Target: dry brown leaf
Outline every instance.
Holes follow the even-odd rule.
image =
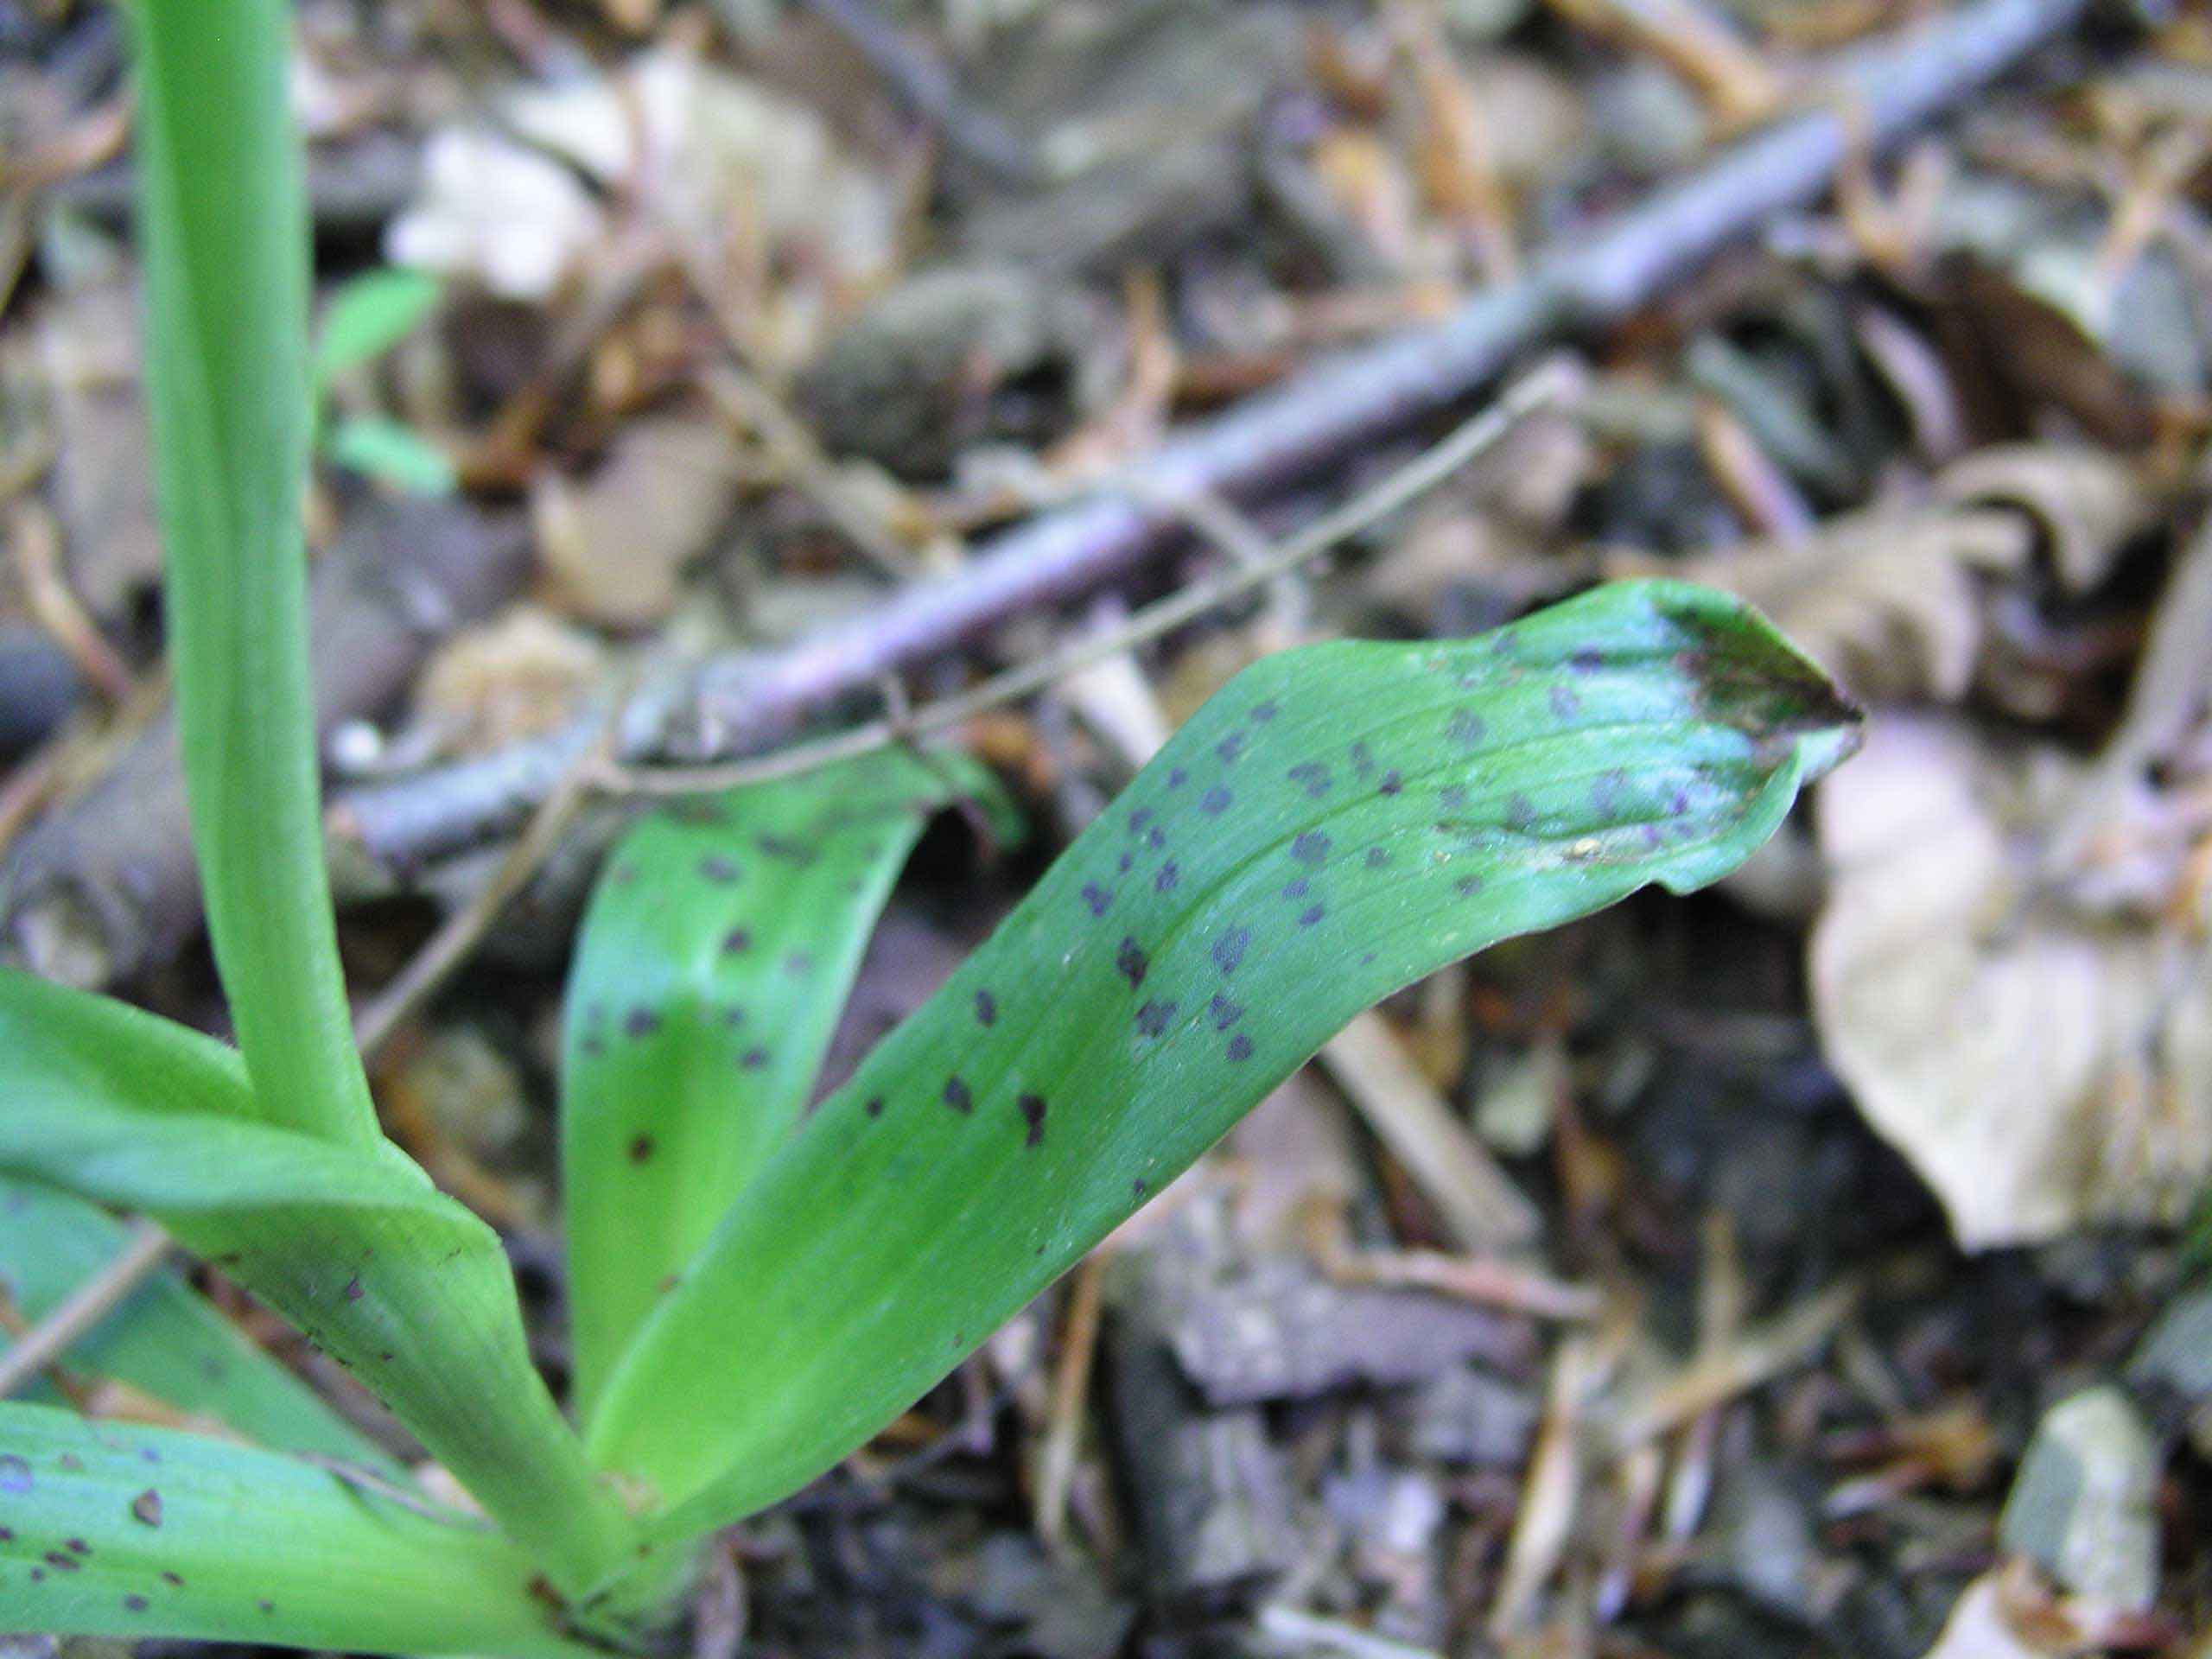
[[[416,713],[435,729],[443,753],[483,753],[556,729],[574,718],[604,672],[605,652],[596,640],[536,606],[522,603],[484,626],[457,634],[437,651],[424,670],[416,690]]]
[[[726,429],[715,423],[667,415],[636,420],[623,428],[607,458],[584,480],[571,483],[548,471],[537,482],[531,503],[541,557],[561,606],[578,617],[613,628],[637,628],[664,619],[676,607],[682,569],[704,550],[735,504],[742,482],[737,451]]]
[[[1952,502],[2013,506],[2026,512],[2048,539],[2054,573],[2070,592],[2085,593],[2102,581],[2129,540],[2158,523],[2164,505],[2136,467],[2120,455],[2085,444],[2045,442],[1997,446],[1979,451],[1947,469],[1938,481],[1939,493]]]
[[[1958,700],[1970,685],[1980,652],[1985,617],[1974,576],[2022,569],[2032,545],[2030,528],[2018,515],[1998,509],[1935,511],[1875,510],[1838,518],[1800,542],[1755,543],[1669,568],[1669,574],[1733,592],[1752,603],[1862,698]]]
[[[2096,1221],[2171,1221],[2183,1213],[2212,1171],[2212,993],[2198,931],[2172,917],[2186,847],[2171,849],[2164,906],[2137,880],[2099,903],[2084,885],[2050,879],[2042,843],[2077,789],[2082,768],[2052,751],[1997,754],[1960,724],[1937,716],[1887,714],[1870,723],[1865,752],[1823,787],[1818,821],[1832,887],[1810,948],[1815,1010],[1827,1054],[1873,1126],[1904,1154],[1943,1201],[1960,1243],[1969,1249],[2044,1239]]]

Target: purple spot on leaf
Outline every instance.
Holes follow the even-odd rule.
[[[1148,959],[1134,938],[1125,936],[1118,946],[1116,960],[1116,969],[1128,979],[1132,989],[1141,987],[1148,965]]]
[[[1216,939],[1211,950],[1211,957],[1218,969],[1224,975],[1233,973],[1243,959],[1250,941],[1250,931],[1249,928],[1239,926],[1232,928]]]
[[[1305,831],[1294,839],[1290,850],[1293,858],[1307,865],[1317,866],[1325,861],[1332,844],[1331,837],[1322,831]]]
[[[1246,1033],[1239,1033],[1231,1037],[1226,1050],[1227,1058],[1232,1062],[1241,1062],[1248,1058],[1253,1052],[1253,1046],[1250,1038]]]
[[[1016,1102],[1026,1127],[1025,1147],[1033,1149],[1043,1142],[1046,1103],[1042,1096],[1033,1094],[1021,1094]]]
[[[1176,1001],[1151,999],[1140,1007],[1135,1015],[1135,1023],[1139,1031],[1147,1037],[1157,1038],[1163,1033],[1172,1020],[1179,1005]]]
[[[1200,801],[1201,810],[1210,815],[1218,815],[1230,806],[1233,799],[1230,791],[1224,786],[1215,785],[1208,790]]]
[[[941,1093],[944,1103],[957,1112],[966,1116],[973,1111],[973,1096],[968,1084],[957,1075],[948,1078]]]

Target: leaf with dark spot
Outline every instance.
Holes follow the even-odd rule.
[[[1223,932],[1214,940],[1211,953],[1213,964],[1224,975],[1232,974],[1242,963],[1251,938],[1249,927],[1232,926]]]
[[[215,1436],[90,1421],[56,1407],[0,1401],[0,1440],[41,1465],[42,1501],[52,1517],[68,1516],[67,1535],[36,1537],[35,1529],[0,1527],[0,1603],[10,1627],[140,1639],[173,1636],[232,1644],[391,1653],[471,1652],[524,1659],[586,1659],[594,1649],[557,1637],[523,1586],[543,1570],[494,1528],[346,1466],[310,1461]],[[157,1446],[164,1473],[160,1491],[143,1486],[145,1451]]]
[[[747,1179],[799,1121],[869,932],[928,815],[967,791],[997,804],[988,774],[957,753],[925,758],[890,751],[803,778],[726,792],[704,814],[648,816],[627,833],[611,861],[637,873],[626,885],[603,880],[591,900],[571,973],[562,1103],[576,1395],[587,1414],[626,1342],[660,1299],[656,1287],[696,1252]],[[603,1048],[589,1041],[590,1011],[606,1003],[629,1009],[624,1030],[652,1042]],[[747,848],[774,863],[749,880],[734,880]],[[997,1012],[988,991],[976,993],[972,1011],[987,1026]]]
[[[1319,645],[1257,663],[1198,712],[933,1000],[895,1029],[766,1166],[639,1338],[590,1426],[589,1446],[602,1465],[665,1504],[648,1522],[656,1536],[685,1537],[777,1501],[853,1450],[940,1378],[962,1350],[1024,1305],[1360,1011],[1435,969],[1501,939],[1576,918],[1649,884],[1689,892],[1733,869],[1777,827],[1802,787],[1848,753],[1856,717],[1817,670],[1734,600],[1657,582],[1605,588],[1513,625],[1506,640]],[[1201,831],[1171,816],[1179,880],[1122,886],[1111,936],[1090,927],[1079,892],[1114,868],[1135,814],[1161,810],[1179,770],[1200,776],[1262,701],[1278,706],[1267,766],[1239,764],[1234,803],[1224,785]],[[869,1123],[863,1103],[957,1068],[980,1102],[1050,1098],[1053,1130],[1036,1147],[992,1131],[992,1112],[908,1114],[894,1135]],[[1287,880],[1316,868],[1358,872],[1326,893],[1326,925],[1300,930],[1274,899]],[[1362,741],[1377,771],[1372,787],[1313,795],[1288,766],[1332,761]],[[975,990],[1014,985],[1042,1016],[981,1033],[969,1015]],[[1629,788],[1605,817],[1592,812],[1592,783],[1618,768]],[[1580,702],[1571,722],[1554,716],[1548,691],[1573,674]],[[1466,804],[1438,832],[1438,791],[1463,788]],[[1691,811],[1669,821],[1669,797],[1686,787]],[[1643,829],[1670,823],[1664,847],[1647,848]],[[1382,848],[1420,850],[1377,866],[1366,855]],[[730,1386],[729,1356],[744,1356],[744,1387]],[[1592,648],[1604,655],[1595,672],[1573,665]],[[1165,1005],[1208,1010],[1179,1024]]]
[[[86,1198],[149,1216],[195,1255],[230,1258],[224,1271],[372,1389],[518,1541],[539,1555],[563,1582],[578,1583],[594,1572],[597,1549],[631,1523],[591,1469],[531,1361],[516,1299],[512,1266],[492,1229],[444,1194],[393,1144],[359,1148],[274,1124],[259,1116],[237,1051],[164,1020],[23,975],[0,970],[0,1052],[7,1056],[9,1100],[0,1116],[0,1172],[67,1186]],[[165,1535],[179,1529],[176,1482],[164,1452]],[[135,1482],[115,1497],[115,1523],[145,1479],[134,1450]],[[392,1341],[395,1332],[436,1332],[435,1340]],[[361,1294],[349,1300],[340,1290],[357,1279]]]

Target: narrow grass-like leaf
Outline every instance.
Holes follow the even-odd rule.
[[[1733,599],[1661,582],[1606,588],[1479,639],[1450,644],[1330,644],[1278,656],[1246,671],[1192,719],[936,998],[892,1034],[769,1164],[627,1351],[588,1437],[594,1456],[659,1496],[656,1529],[676,1535],[718,1524],[785,1495],[861,1443],[1178,1172],[1360,1009],[1440,966],[1502,938],[1580,917],[1651,882],[1687,892],[1732,870],[1777,828],[1802,786],[1848,752],[1856,719],[1821,673]]]
[[[389,352],[425,320],[436,307],[442,295],[442,283],[435,274],[402,267],[383,267],[359,274],[336,287],[324,308],[314,349],[313,378],[316,391],[325,391],[340,376]]]
[[[0,972],[0,1049],[9,1065],[0,1092],[0,1170],[34,1177],[99,1202],[145,1213],[273,1307],[373,1391],[569,1592],[594,1588],[630,1548],[630,1525],[613,1497],[594,1476],[528,1358],[510,1267],[495,1235],[386,1141],[359,1149],[255,1121],[239,1105],[249,1085],[235,1052],[150,1014],[22,975]]]
[[[560,1634],[555,1610],[532,1589],[537,1573],[523,1554],[480,1522],[430,1506],[369,1478],[266,1451],[175,1431],[89,1421],[66,1411],[22,1403],[0,1403],[0,1629],[135,1637],[168,1637],[371,1653],[510,1655],[518,1659],[569,1659],[597,1651]]]
[[[342,1459],[404,1481],[405,1474],[372,1440],[351,1425],[172,1270],[154,1273],[67,1351],[61,1365],[73,1376],[118,1381],[188,1417],[217,1422],[251,1441],[281,1451]],[[0,1173],[0,1276],[17,1314],[38,1321],[120,1255],[130,1234],[105,1211],[41,1182]]]
[[[245,1112],[315,1134],[367,1145],[381,1138],[353,1039],[322,857],[312,692],[308,670],[302,505],[308,447],[307,226],[299,147],[287,103],[290,8],[285,0],[150,0],[124,8],[137,45],[137,142],[148,326],[147,373],[166,562],[164,594],[190,814],[210,935],[255,1091],[237,1102]]]
[[[637,1327],[804,1110],[875,918],[928,816],[958,796],[996,798],[988,774],[964,756],[880,753],[804,778],[690,801],[641,820],[610,855],[585,919],[567,996],[562,1124],[578,1416],[586,1422],[607,1374]]]

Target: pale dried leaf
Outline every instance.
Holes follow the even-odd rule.
[[[2069,592],[2083,593],[2101,582],[2128,542],[2158,522],[2164,505],[2137,468],[2121,455],[2086,444],[2042,442],[1998,446],[1980,450],[1945,470],[1937,484],[1946,499],[1962,504],[2011,506],[2025,512],[2047,539],[2054,571]]]
[[[535,604],[518,604],[485,626],[457,634],[438,649],[426,666],[416,688],[416,711],[435,730],[442,753],[484,753],[557,729],[574,719],[603,673],[606,652],[596,640]]]
[[[531,501],[542,556],[562,606],[580,618],[612,627],[638,627],[665,618],[677,604],[681,572],[706,546],[734,508],[742,481],[735,444],[719,423],[670,416],[638,419],[626,425],[608,456],[587,478],[570,483],[548,473],[541,478]]]
[[[2016,515],[1996,510],[1897,511],[1878,509],[1838,518],[1800,542],[1754,543],[1675,567],[1683,578],[1732,591],[1751,602],[1855,693],[1868,699],[1960,699],[1972,682],[1982,645],[1985,619],[1975,577],[2022,569],[2032,545],[2029,527]]]
[[[551,296],[585,250],[602,241],[605,218],[574,174],[562,164],[488,128],[472,125],[448,128],[433,134],[424,149],[422,188],[415,201],[386,231],[385,256],[393,264],[474,278],[496,295],[518,301],[543,301]]]
[[[1959,1242],[1970,1249],[2046,1238],[2094,1222],[2172,1220],[2184,1212],[2212,1169],[2212,1021],[2201,939],[2159,913],[2094,908],[2038,874],[2042,841],[2079,772],[2054,753],[1993,755],[1961,726],[1937,717],[1891,714],[1871,723],[1865,752],[1829,785],[1820,801],[1820,830],[1832,888],[1810,949],[1815,1011],[1828,1055],[1873,1126],[1899,1147],[1945,1204]]]

